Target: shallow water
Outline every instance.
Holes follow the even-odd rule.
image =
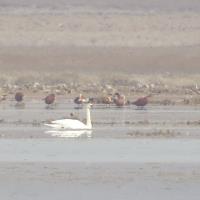
[[[178,137],[195,138],[200,138],[200,108],[196,106],[149,106],[144,109],[138,109],[134,106],[128,106],[120,108],[114,106],[94,105],[91,112],[93,127],[92,134],[88,137],[97,138],[124,138],[147,137],[170,137],[174,138]],[[13,102],[9,104],[0,104],[0,121],[1,119],[0,134],[2,138],[33,138],[62,137],[67,137],[67,134],[63,134],[60,131],[56,134],[51,134],[51,130],[43,125],[52,120],[60,119],[69,117],[70,113],[73,113],[82,120],[86,118],[84,109],[75,109],[75,105],[69,102],[59,103],[56,105],[54,109],[46,109],[44,104],[39,102],[31,102],[27,103],[24,109],[16,108]],[[81,134],[78,136],[85,135],[86,134]]]
[[[182,200],[190,199],[199,200],[200,172],[200,127],[199,123],[200,115],[200,108],[194,107],[168,106],[164,107],[154,106],[148,107],[144,110],[138,110],[133,106],[121,108],[100,106],[93,106],[91,113],[93,125],[93,131],[63,131],[50,129],[44,126],[44,122],[69,116],[72,111],[82,119],[85,118],[85,109],[74,109],[74,104],[69,102],[57,104],[56,109],[45,109],[44,104],[36,102],[29,102],[24,109],[17,109],[12,101],[10,104],[0,104],[0,189],[0,199],[9,200],[31,200],[58,199],[63,200],[67,198],[76,200],[83,199],[105,199],[114,200],[119,199],[130,200],[134,198],[143,200],[150,199],[163,199]]]
[[[114,106],[94,105],[91,110],[93,129],[90,131],[80,131],[58,130],[43,126],[47,121],[63,118],[73,112],[81,119],[85,118],[85,109],[75,109],[73,104],[68,102],[57,104],[54,109],[46,109],[43,103],[36,102],[29,102],[24,109],[18,109],[13,105],[1,105],[0,112],[1,121],[0,134],[2,139],[0,140],[1,150],[1,159],[5,161],[7,159],[11,161],[18,157],[20,161],[26,160],[41,161],[65,161],[69,162],[78,161],[87,161],[102,162],[106,161],[133,162],[185,162],[199,162],[200,146],[200,109],[192,106],[185,107],[181,106],[153,106],[140,110],[133,106],[127,106],[122,108],[118,108]],[[44,151],[44,155],[39,153]],[[55,158],[54,155],[60,155]]]
[[[53,139],[55,140],[43,139],[17,139],[10,140],[4,139],[0,141],[1,150],[0,153],[0,162],[93,162],[117,162],[140,163],[189,163],[200,163],[200,140],[194,140],[192,139],[188,140],[180,139],[182,140],[149,139],[138,139],[134,140],[124,139],[107,139],[75,140]]]

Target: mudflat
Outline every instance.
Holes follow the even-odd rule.
[[[14,163],[1,163],[0,170],[0,186],[1,198],[6,199],[4,200],[15,199],[26,200],[27,198],[31,200],[36,199],[58,199],[63,200],[67,198],[76,199],[115,199],[124,199],[128,200],[134,198],[143,200],[159,198],[165,200],[170,199],[174,200],[181,199],[187,199],[198,200],[199,194],[199,175],[199,165],[193,164],[145,164],[123,163],[56,163],[42,162],[22,163],[18,162]]]
[[[109,73],[119,73],[132,75],[137,74],[151,74],[154,72],[159,74],[168,72],[174,74],[184,74],[185,76],[193,74],[199,73],[200,69],[199,65],[200,61],[200,46],[172,47],[106,47],[84,46],[77,47],[75,46],[48,46],[38,47],[32,46],[34,47],[2,47],[0,51],[0,69],[1,73],[10,73],[15,75],[20,69],[21,75],[31,71],[33,74],[42,73],[56,73],[71,72],[76,73],[81,76],[81,74],[89,74],[94,76],[103,75]]]

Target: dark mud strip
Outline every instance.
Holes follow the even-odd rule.
[[[56,76],[55,71],[57,74],[61,72],[59,75],[62,80],[65,81],[67,77],[60,75],[64,72],[72,72],[76,73],[79,72],[80,78],[82,74],[96,77],[101,75],[101,78],[109,78],[112,73],[133,74],[137,73],[142,74],[163,73],[168,72],[178,74],[194,74],[200,72],[199,64],[200,60],[199,56],[200,46],[169,47],[154,47],[152,48],[148,47],[144,48],[116,47],[72,47],[48,46],[46,47],[2,47],[0,50],[0,57],[1,61],[0,66],[0,72],[5,73],[5,72],[9,75],[25,77],[26,73],[31,71],[33,80],[35,75],[38,79],[38,71],[42,73],[40,78],[44,78],[45,73]],[[21,73],[19,75],[19,69]]]

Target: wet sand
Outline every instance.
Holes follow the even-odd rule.
[[[11,199],[21,200],[26,199],[64,199],[68,198],[75,199],[132,199],[133,197],[142,200],[159,198],[166,199],[170,198],[175,200],[180,199],[188,199],[197,200],[199,195],[200,178],[199,163],[199,141],[187,140],[174,140],[170,141],[162,140],[137,140],[133,141],[119,140],[84,140],[80,141],[74,140],[32,140],[1,140],[0,169],[0,197],[6,200]]]
[[[181,199],[188,199],[197,200],[199,196],[199,178],[200,174],[199,169],[199,165],[183,164],[182,165],[176,164],[163,165],[161,164],[139,164],[109,163],[93,164],[95,163],[50,163],[1,163],[0,181],[1,189],[0,187],[1,197],[6,200],[14,199],[19,200],[32,199],[60,199],[60,200],[68,198],[73,199],[117,199],[133,199],[133,197],[142,200],[159,198],[165,200],[170,199],[174,200]]]
[[[60,199],[60,200],[68,198],[73,199],[127,199],[127,200],[135,198],[143,200],[159,198],[164,200],[169,198],[173,200],[182,199],[188,199],[197,200],[199,195],[199,175],[199,165],[186,165],[173,164],[169,165],[151,164],[145,164],[103,163],[99,164],[89,163],[37,163],[5,163],[1,163],[0,181],[1,189],[0,187],[1,197],[6,200],[14,199],[18,200],[35,199]]]

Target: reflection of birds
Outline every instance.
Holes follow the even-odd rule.
[[[87,104],[86,107],[86,124],[85,124],[82,122],[76,119],[64,119],[52,121],[50,124],[44,124],[47,126],[57,129],[65,129],[82,130],[91,130],[92,128],[91,120],[90,111],[91,104]]]
[[[148,104],[148,98],[152,96],[153,95],[149,95],[144,97],[139,98],[135,101],[131,104],[133,104],[139,107],[143,107]]]
[[[79,104],[86,103],[87,101],[83,95],[81,93],[78,98],[77,96],[74,100],[74,103]]]
[[[114,103],[118,106],[120,107],[125,105],[126,103],[126,99],[124,95],[117,93],[115,93],[114,98]]]
[[[44,98],[46,99],[44,99],[46,104],[49,105],[54,103],[55,99],[55,94],[49,94],[49,95]]]
[[[22,102],[23,100],[24,94],[21,92],[17,92],[15,95],[15,100],[18,102]]]

